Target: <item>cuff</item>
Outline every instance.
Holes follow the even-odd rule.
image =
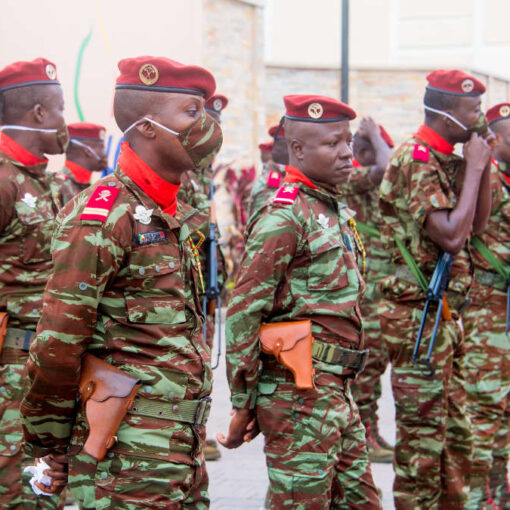
[[[44,447],[30,443],[24,443],[22,446],[24,451],[29,457],[38,458],[43,457],[52,453],[56,453],[56,450],[54,448],[50,448]]]
[[[232,394],[231,398],[232,406],[236,408],[243,409],[243,408],[250,409],[254,409],[256,404],[257,391],[253,391],[250,393],[238,393]]]

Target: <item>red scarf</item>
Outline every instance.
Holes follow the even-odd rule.
[[[128,142],[122,142],[118,163],[123,172],[129,177],[151,198],[160,206],[164,213],[174,216],[177,209],[177,196],[180,186],[167,182],[152,170],[130,147]]]
[[[0,135],[0,151],[25,166],[33,166],[48,162],[48,160],[37,157],[3,132]]]
[[[361,164],[354,158],[352,158],[352,164],[353,168],[356,168],[361,167]]]
[[[452,154],[454,147],[442,137],[437,133],[429,127],[425,125],[421,125],[418,130],[418,131],[412,136],[419,139],[424,142],[435,150],[443,154],[448,155]]]
[[[90,182],[92,172],[88,170],[74,162],[66,159],[65,166],[71,173],[76,181],[81,184],[89,184]]]
[[[318,189],[318,187],[307,177],[299,170],[297,168],[290,165],[286,165],[285,170],[286,174],[284,178],[284,182],[291,183],[302,183],[309,187],[313,189]]]

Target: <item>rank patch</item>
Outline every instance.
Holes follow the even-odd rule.
[[[119,188],[107,186],[98,186],[91,195],[80,217],[80,220],[98,220],[104,223],[111,209],[120,190]]]
[[[279,188],[281,184],[281,178],[282,178],[281,174],[275,171],[271,171],[268,176],[267,183],[267,187]]]
[[[413,158],[415,161],[419,161],[428,162],[429,160],[430,155],[430,151],[429,147],[420,144],[416,144],[414,147],[413,154]]]
[[[283,185],[278,191],[273,201],[275,203],[283,203],[290,204],[294,203],[299,191],[299,187],[290,185]]]
[[[166,241],[166,235],[164,231],[150,231],[146,232],[135,234],[134,238],[136,246],[141,246]]]

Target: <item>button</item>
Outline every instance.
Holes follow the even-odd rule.
[[[159,265],[156,265],[155,267],[155,271],[158,272],[160,272],[160,268],[161,269]]]
[[[169,399],[173,399],[175,396],[174,392],[170,392],[169,394],[168,392],[168,397]]]
[[[144,275],[145,273],[145,269],[143,268],[139,268],[138,272],[139,272],[140,275]]]
[[[179,407],[178,405],[174,405],[172,408],[172,409],[174,412],[178,412],[179,411]]]
[[[174,262],[170,262],[169,261],[168,266],[170,269],[174,269],[175,268],[175,264]]]
[[[16,308],[12,311],[16,314],[19,314],[20,313],[20,309],[18,308]]]
[[[43,216],[42,215],[38,215],[38,219],[41,220],[43,220]]]
[[[16,446],[14,445],[12,445],[9,447],[10,451],[14,451],[16,450]]]
[[[264,249],[262,248],[260,249],[259,249],[258,253],[260,254],[264,253]]]
[[[303,398],[299,398],[298,401],[299,404],[304,404],[304,400]]]
[[[39,312],[39,310],[35,308],[32,310],[32,314],[35,315],[37,315]]]
[[[152,391],[153,391],[151,386],[145,386],[145,391],[148,393],[152,393]]]
[[[300,413],[296,412],[295,411],[294,416],[296,419],[299,419],[300,415]]]
[[[87,284],[84,282],[80,282],[79,285],[79,289],[83,291],[87,289]]]
[[[268,465],[269,467],[273,467],[273,462],[269,462]]]
[[[0,392],[4,393],[6,390],[4,386],[1,386],[0,388]]]
[[[115,186],[115,182],[110,181],[110,182],[107,183],[109,187],[110,186]]]
[[[102,471],[101,476],[102,479],[106,479],[108,476],[107,472],[103,472]]]
[[[107,455],[109,458],[113,458],[114,457],[114,453],[112,452],[108,452]]]
[[[319,469],[318,472],[319,475],[321,475],[325,472],[321,469]]]
[[[330,246],[333,246],[334,245],[333,241],[330,240],[329,242]]]

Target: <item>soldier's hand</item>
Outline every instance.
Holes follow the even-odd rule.
[[[244,409],[238,409],[234,408],[231,413],[232,417],[230,423],[227,438],[221,433],[217,433],[217,441],[225,447],[230,449],[239,447],[245,442],[251,441],[259,432],[259,431],[254,410]]]
[[[464,145],[463,153],[467,164],[467,169],[477,172],[483,172],[490,160],[491,154],[491,149],[489,144],[486,140],[476,133],[472,133],[470,140]]]
[[[361,121],[358,131],[361,136],[370,140],[376,137],[380,137],[380,128],[371,117],[364,117]]]

